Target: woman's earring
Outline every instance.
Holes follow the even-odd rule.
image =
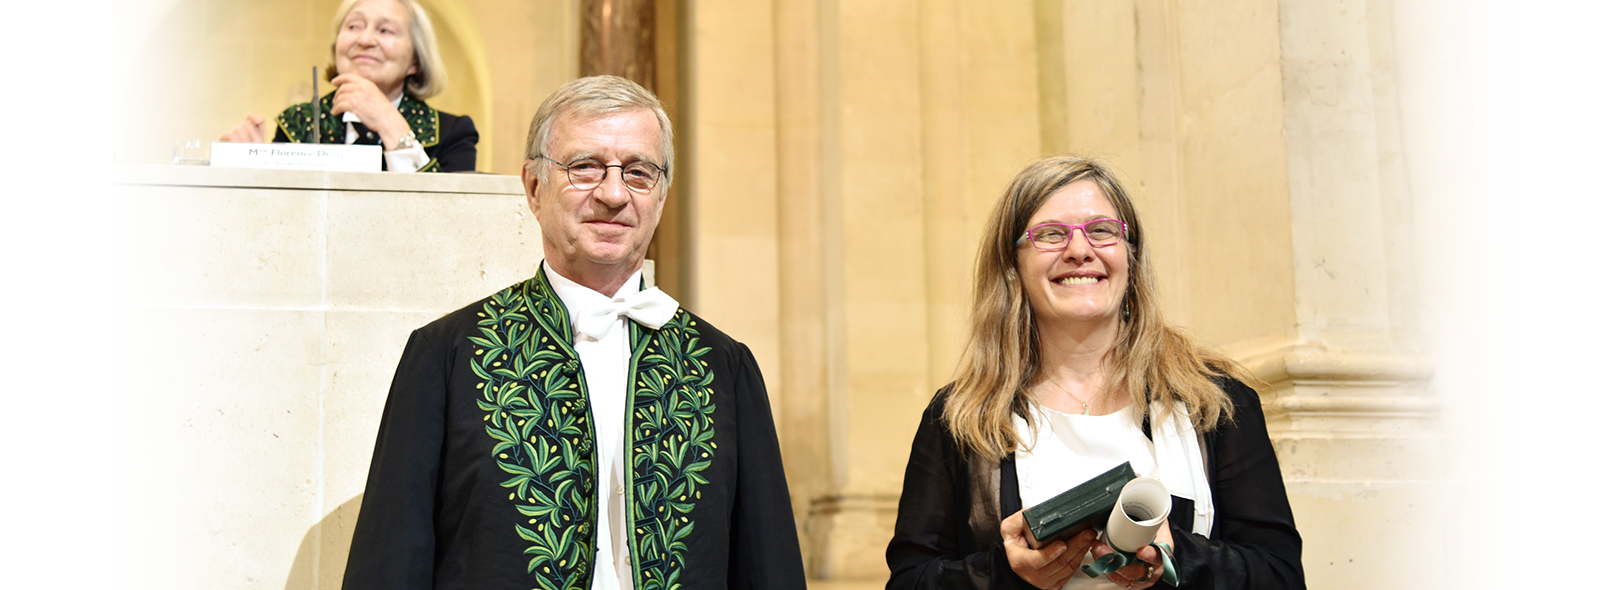
[[[1131,321],[1131,307],[1126,299],[1123,303],[1123,318],[1125,322]]]

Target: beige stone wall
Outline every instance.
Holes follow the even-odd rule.
[[[1422,344],[1409,160],[1418,154],[1400,96],[1406,52],[1396,46],[1392,15],[1416,9],[1405,1],[1234,0],[996,1],[685,0],[670,4],[677,31],[671,54],[683,176],[672,197],[684,202],[688,306],[753,347],[771,390],[808,569],[819,585],[873,587],[887,577],[883,556],[915,421],[935,389],[947,381],[963,342],[974,245],[990,205],[1016,169],[1044,152],[1075,151],[1107,158],[1137,187],[1168,318],[1244,360],[1275,387],[1271,426],[1306,546],[1311,588],[1410,587],[1434,578],[1409,563],[1437,559],[1441,527],[1420,499],[1440,486],[1437,402]],[[194,292],[165,290],[176,337],[227,333],[229,349],[202,360],[211,365],[253,367],[262,357],[296,370],[260,373],[294,387],[250,389],[246,400],[219,406],[181,387],[137,417],[165,428],[244,433],[247,457],[270,457],[243,487],[277,489],[293,501],[197,475],[180,476],[176,498],[140,498],[182,516],[161,542],[184,551],[150,556],[145,574],[188,568],[177,586],[327,583],[342,566],[338,534],[348,535],[349,500],[358,492],[383,390],[407,327],[473,298],[398,305],[375,324],[367,306],[334,314],[323,290],[272,278],[279,260],[350,247],[314,220],[334,218],[333,196],[236,202],[277,211],[259,226],[234,220],[277,252],[228,251],[208,263],[254,271],[183,269]],[[324,60],[329,0],[292,3],[144,0],[147,9],[129,14],[116,157],[123,162],[163,162],[174,138],[214,136],[248,110],[273,112],[296,99],[304,67]],[[461,65],[450,64],[458,85],[438,106],[479,119],[481,170],[515,172],[528,119],[544,94],[576,72],[576,1],[433,0],[437,19],[449,22]],[[227,450],[182,448],[181,439],[162,438],[129,449],[163,470],[229,465]],[[376,273],[388,292],[447,297],[478,286],[471,275],[419,287],[408,274]],[[165,203],[172,219],[187,220],[185,190],[141,189],[128,194]],[[365,413],[340,409],[316,396],[358,382]],[[486,243],[472,254],[451,246],[413,252],[418,258],[506,253]],[[331,416],[320,429],[275,413],[281,409]],[[147,236],[157,260],[194,250]],[[218,309],[207,297],[253,297],[248,310]],[[307,437],[344,446],[320,459]],[[194,244],[223,238],[197,229],[178,235]],[[1394,532],[1374,538],[1373,521],[1394,523]],[[168,71],[133,68],[139,62],[174,64]],[[324,479],[305,484],[313,459]],[[358,369],[329,370],[356,357]],[[340,334],[365,333],[360,347]]]
[[[946,380],[962,342],[973,247],[982,217],[1014,169],[1041,153],[1071,150],[1107,158],[1139,187],[1167,310],[1197,335],[1235,354],[1275,384],[1272,426],[1305,541],[1311,587],[1521,588],[1531,583],[1531,286],[1530,7],[1528,3],[1268,2],[942,2],[819,2],[697,3],[689,12],[686,125],[695,166],[724,170],[731,152],[753,179],[693,194],[694,273],[699,307],[735,334],[771,334],[770,309],[778,313],[778,351],[756,346],[781,405],[782,436],[810,573],[835,584],[882,585],[883,559],[910,435],[928,397]],[[754,278],[714,245],[752,228],[760,246],[735,255],[763,270]],[[763,285],[775,242],[778,294]],[[732,13],[747,14],[739,27],[725,26]]]
[[[117,425],[109,459],[116,484],[117,529],[127,536],[116,551],[118,588],[339,588],[389,381],[411,330],[532,275],[541,257],[539,234],[516,178],[501,176],[427,175],[421,179],[381,173],[334,173],[124,165],[116,170],[113,276],[118,292],[110,325],[108,375],[115,375]]]

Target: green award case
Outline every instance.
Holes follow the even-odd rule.
[[[1118,466],[1023,512],[1031,536],[1030,543],[1036,549],[1056,540],[1068,538],[1089,527],[1103,528],[1124,486],[1137,477],[1129,463],[1125,462]]]

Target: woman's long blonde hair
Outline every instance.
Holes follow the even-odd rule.
[[[1013,426],[1012,415],[1022,415],[1033,428],[1028,390],[1039,375],[1039,334],[1018,274],[1018,237],[1025,233],[1027,221],[1062,187],[1084,179],[1096,183],[1127,227],[1128,286],[1123,298],[1123,318],[1116,341],[1102,362],[1107,372],[1107,391],[1128,391],[1136,416],[1143,419],[1154,403],[1159,421],[1178,401],[1184,403],[1196,428],[1202,433],[1231,417],[1232,403],[1213,377],[1225,375],[1251,384],[1260,384],[1241,365],[1199,344],[1165,322],[1156,303],[1153,268],[1143,249],[1143,227],[1124,187],[1104,163],[1092,159],[1062,155],[1030,162],[1011,182],[990,217],[979,251],[975,272],[971,335],[950,389],[942,417],[962,450],[997,462],[1017,448],[1022,439]]]

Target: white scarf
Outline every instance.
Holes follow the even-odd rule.
[[[1157,478],[1162,481],[1172,495],[1192,500],[1194,506],[1193,533],[1208,537],[1215,517],[1214,507],[1199,438],[1190,420],[1185,406],[1180,402],[1160,422],[1152,421],[1149,447]],[[1036,463],[1063,460],[1062,453],[1068,443],[1057,434],[1049,435],[1062,450],[1054,451],[1034,448],[1045,435],[1038,429],[1052,429],[1052,421],[1041,408],[1034,407],[1037,427],[1033,432],[1033,438],[1017,451],[1018,484],[1023,487],[1042,486],[1046,492],[1058,486],[1064,490],[1075,484],[1062,478],[1073,479],[1074,475]],[[1014,428],[1020,433],[1027,433],[1031,426],[1020,416],[1013,416]],[[1127,423],[1128,435],[1144,440],[1142,431],[1136,423]],[[1119,464],[1122,459],[1113,459],[1111,455],[1099,455],[1096,460]],[[1045,481],[1030,483],[1042,468]],[[1143,472],[1149,467],[1141,467],[1142,461],[1134,460],[1135,470]],[[1100,450],[1115,452],[1116,443]],[[1024,506],[1028,503],[1028,494],[1023,494]],[[1130,412],[1131,408],[1126,408],[1118,414]],[[1036,451],[1047,456],[1035,456]]]
[[[1159,423],[1152,421],[1152,437],[1155,460],[1161,471],[1161,479],[1172,495],[1190,499],[1194,504],[1194,517],[1192,532],[1209,538],[1215,513],[1203,456],[1199,444],[1199,437],[1190,419],[1185,405],[1178,401]]]

